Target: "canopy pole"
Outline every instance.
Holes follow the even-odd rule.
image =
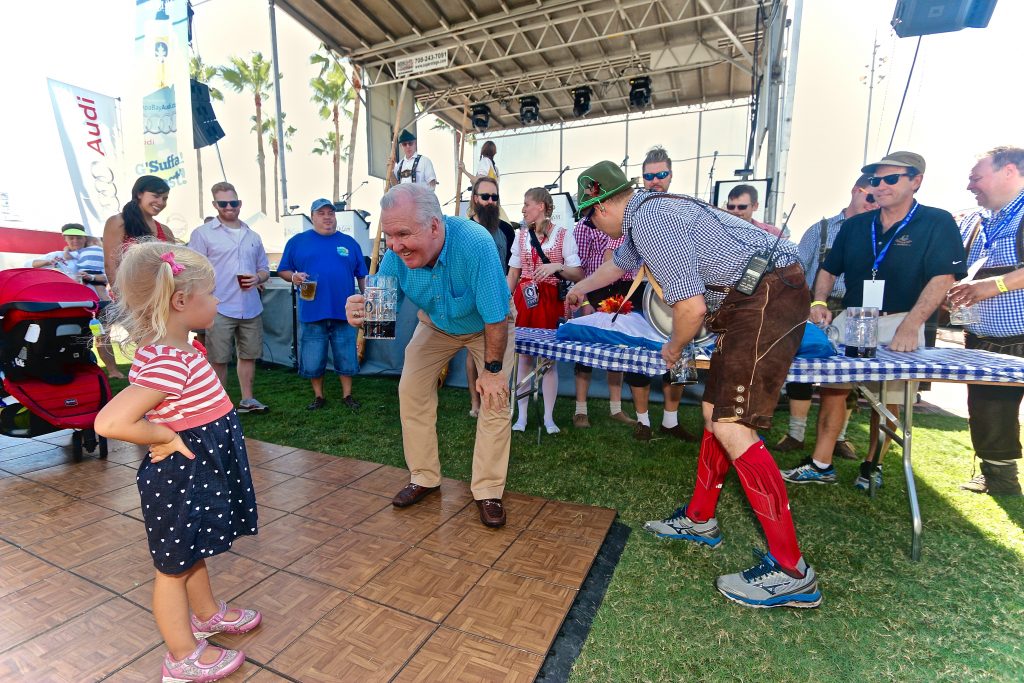
[[[276,22],[275,0],[268,0],[272,50],[272,63],[274,83],[278,149],[278,156],[282,201],[285,213],[290,213],[285,159],[286,149],[284,134],[281,91]]]
[[[456,164],[455,203],[456,201],[455,216],[461,216],[461,171],[460,166],[463,162],[466,136],[466,127],[468,112],[468,102],[465,102],[463,108],[463,115],[461,121],[461,128],[459,134],[458,158]],[[471,196],[470,201],[473,201]]]

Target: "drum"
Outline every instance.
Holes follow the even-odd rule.
[[[673,319],[673,312],[671,307],[659,296],[650,283],[644,283],[645,288],[642,298],[643,314],[645,318],[657,332],[667,340],[671,336]],[[695,344],[702,345],[713,336],[702,326],[693,340]]]

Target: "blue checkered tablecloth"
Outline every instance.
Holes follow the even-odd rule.
[[[880,348],[875,359],[855,359],[839,356],[823,359],[795,359],[786,381],[809,383],[830,383],[914,379],[935,381],[1024,383],[1024,359],[985,351],[954,348],[923,348],[911,353],[896,353]],[[639,348],[604,344],[556,341],[554,330],[526,328],[517,328],[515,342],[517,353],[560,361],[579,362],[592,367],[615,371],[630,371],[652,376],[663,374],[667,368],[658,352]]]

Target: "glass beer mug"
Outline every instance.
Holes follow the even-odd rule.
[[[397,280],[394,276],[378,275],[368,275],[366,279],[366,285],[364,294],[365,302],[364,337],[368,339],[395,339],[396,333],[397,305],[398,301],[397,286]]]

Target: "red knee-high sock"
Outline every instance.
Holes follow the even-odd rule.
[[[742,456],[733,462],[745,493],[761,524],[767,540],[768,550],[784,569],[795,570],[801,556],[791,515],[784,481],[775,462],[763,442],[759,441],[747,449]]]
[[[700,450],[695,488],[687,508],[687,515],[692,521],[703,522],[714,516],[719,496],[724,479],[730,468],[730,462],[720,443],[711,432],[704,430]]]

